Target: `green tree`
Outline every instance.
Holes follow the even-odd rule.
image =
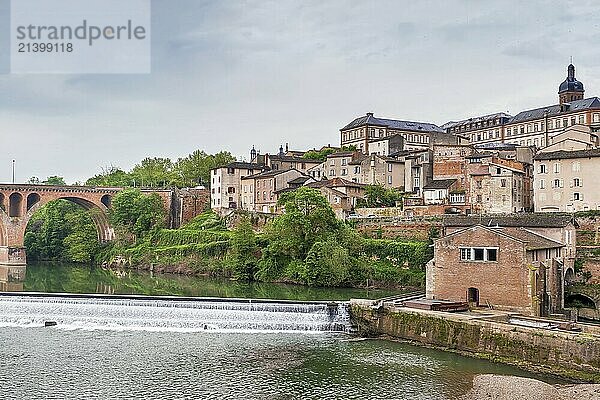
[[[133,240],[136,241],[152,230],[163,227],[166,219],[166,213],[162,199],[155,193],[147,195],[136,189],[125,189],[113,197],[109,212],[110,220],[116,227],[121,228],[124,232],[133,236]]]
[[[365,200],[359,203],[360,206],[373,207],[392,207],[396,206],[396,202],[400,201],[402,198],[402,192],[396,189],[392,188],[386,188],[381,185],[368,185],[365,190]]]
[[[229,152],[220,152],[212,155],[200,150],[196,150],[185,158],[181,158],[175,163],[174,168],[176,175],[176,179],[178,186],[194,186],[200,184],[210,185],[210,170],[217,167],[223,166],[236,160]]]
[[[111,166],[103,169],[101,173],[94,176],[86,181],[85,185],[89,186],[106,187],[127,187],[132,186],[132,179],[130,175],[126,172],[114,166]]]
[[[95,226],[89,212],[77,205],[65,200],[57,200],[47,204],[34,213],[28,225],[25,237],[25,246],[30,260],[59,260],[81,262],[90,262],[97,250],[99,245]]]
[[[42,184],[47,185],[66,185],[66,183],[63,177],[57,176],[51,176],[46,179],[46,180],[42,182]]]
[[[133,181],[135,182],[136,186],[149,187],[164,187],[170,185],[175,180],[175,176],[173,169],[173,164],[171,160],[167,158],[146,158],[134,167],[130,174]]]
[[[234,229],[231,240],[231,246],[232,264],[234,275],[237,279],[250,280],[253,278],[258,259],[257,258],[257,254],[259,250],[256,241],[255,235],[252,229],[252,226],[248,218],[244,218],[239,225],[239,226]]]
[[[335,214],[324,196],[316,189],[302,187],[294,191],[283,194],[280,199],[278,204],[284,207],[285,211],[282,215],[277,216],[266,228],[265,237],[268,243],[259,262],[259,266],[256,276],[258,280],[271,280],[278,279],[284,272],[285,268],[292,269],[290,273],[304,279],[307,275],[303,265],[309,252],[317,242],[324,242],[329,239],[344,243],[348,228],[340,221],[336,219]]]

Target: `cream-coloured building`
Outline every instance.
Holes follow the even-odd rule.
[[[598,137],[589,127],[581,126],[575,126],[552,139],[552,144],[540,150],[534,159],[534,195],[535,211],[546,212],[573,212],[600,209],[600,180],[597,175],[600,170],[600,149],[598,145]]]
[[[340,129],[340,140],[341,146],[355,146],[356,149],[366,154],[378,153],[383,156],[383,145],[377,143],[381,140],[398,134],[404,140],[403,149],[398,150],[426,149],[435,143],[455,143],[459,140],[457,136],[449,134],[443,129],[436,125],[431,123],[407,121],[375,117],[372,113],[367,113],[366,116],[359,117]],[[388,154],[392,152],[388,149]]]
[[[223,167],[217,168],[211,170],[211,208],[218,212],[223,212],[228,210],[240,208],[242,199],[241,192],[241,180],[243,177],[259,173],[264,170],[264,165],[254,163],[238,162],[232,162]]]
[[[539,149],[545,147],[552,142],[553,137],[559,134],[567,128],[577,125],[584,125],[594,128],[600,128],[600,99],[596,97],[584,98],[584,85],[575,78],[575,68],[572,64],[567,67],[567,78],[559,84],[558,97],[559,103],[520,112],[513,116],[505,113],[499,113],[478,117],[474,117],[459,121],[451,121],[441,126],[451,135],[463,135],[469,138],[471,144],[478,144],[502,142],[522,146],[531,146]]]
[[[245,177],[241,179],[242,193],[242,208],[249,211],[269,213],[275,213],[277,210],[277,202],[280,194],[283,190],[300,186],[308,181],[310,178],[299,171],[295,169],[290,169],[286,170],[273,170]],[[302,178],[301,182],[298,181]]]

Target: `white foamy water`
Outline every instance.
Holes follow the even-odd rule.
[[[96,297],[86,298],[58,296],[46,297],[34,296],[0,296],[0,327],[43,327],[46,322],[55,322],[57,326],[50,329],[79,330],[174,332],[294,332],[312,333],[327,332],[344,332],[349,330],[350,324],[347,308],[344,303],[307,303],[254,301],[241,299],[237,300],[201,299],[196,300],[108,298]]]

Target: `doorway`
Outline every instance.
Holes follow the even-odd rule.
[[[470,287],[472,288],[468,288],[467,295],[467,300],[469,304],[475,306],[479,306],[479,290],[476,288]]]

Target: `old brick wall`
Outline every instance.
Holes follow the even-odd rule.
[[[456,301],[466,301],[468,288],[478,288],[480,304],[491,304],[520,309],[525,312],[530,312],[531,308],[530,283],[530,274],[525,262],[525,252],[523,244],[496,234],[480,227],[470,229],[461,234],[442,238],[435,242],[435,264],[433,268],[435,287],[434,292],[435,298]],[[498,262],[466,261],[460,261],[460,247],[498,247]]]
[[[210,191],[207,189],[201,189],[187,188],[185,189],[178,189],[175,191],[174,220],[174,227],[177,228],[186,224],[192,220],[195,217],[210,209]]]
[[[355,220],[355,227],[357,231],[368,237],[373,238],[425,241],[429,239],[430,233],[441,232],[441,219],[434,217],[424,217],[422,218],[405,219],[397,218],[367,218]]]

